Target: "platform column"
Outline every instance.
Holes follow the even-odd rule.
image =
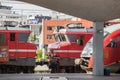
[[[104,67],[103,63],[104,65],[103,60],[103,34],[104,22],[94,22],[94,28],[93,41],[93,74],[96,75],[100,75],[98,76],[103,75],[104,75]]]

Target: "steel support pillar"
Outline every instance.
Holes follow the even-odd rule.
[[[103,34],[104,22],[94,22],[94,28],[93,41],[93,75],[98,75],[99,76],[104,75],[104,67],[103,63],[104,65],[103,60]]]

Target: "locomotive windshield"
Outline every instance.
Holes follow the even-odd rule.
[[[72,34],[54,34],[55,40],[59,42],[61,41],[62,43],[62,41],[71,42],[76,42],[76,35]]]
[[[57,42],[60,42],[60,38],[59,34],[54,34],[54,37]]]
[[[76,42],[76,35],[72,34],[60,34],[60,41],[72,42]]]
[[[68,38],[66,34],[60,34],[60,41],[68,41]]]
[[[83,50],[81,57],[90,57],[88,56],[92,55],[93,51],[93,36],[88,42]],[[104,32],[104,39],[109,33],[108,32]]]
[[[18,41],[21,42],[27,42],[28,41],[29,33],[19,33],[18,36]]]

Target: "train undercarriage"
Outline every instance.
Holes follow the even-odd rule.
[[[65,59],[61,59],[57,60],[59,59],[51,60],[50,63],[49,68],[52,70],[51,73],[84,73],[86,72],[82,69],[81,69],[80,65],[76,65],[74,62],[74,59],[66,58]]]
[[[88,73],[92,72],[92,68],[89,68],[89,62],[88,62],[90,58],[86,57],[88,58],[85,57],[82,57],[81,59],[81,63],[80,64],[81,68],[87,72]],[[109,68],[111,73],[120,73],[120,62],[116,62],[116,63],[106,66],[104,66],[104,69]]]
[[[9,62],[5,63],[0,63],[0,74],[11,74],[14,73],[12,74],[17,73],[34,73],[35,61],[35,59],[33,58],[29,58],[25,59],[11,59]]]

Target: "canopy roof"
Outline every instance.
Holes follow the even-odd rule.
[[[54,10],[68,14],[74,16],[82,18],[93,21],[105,21],[118,18],[120,17],[120,0],[20,0],[18,1],[22,1],[34,4],[40,6],[48,8]]]

